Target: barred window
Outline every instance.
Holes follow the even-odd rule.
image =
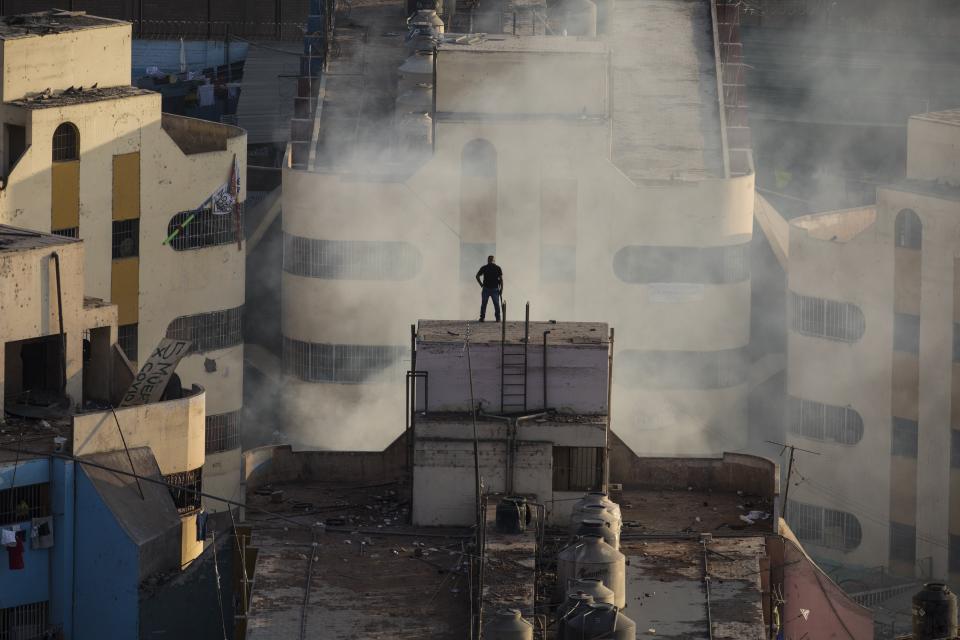
[[[52,160],[55,162],[74,161],[79,159],[79,133],[77,127],[71,123],[66,122],[59,125],[54,132],[52,144]]]
[[[135,257],[139,255],[139,219],[129,219],[125,220],[113,221],[112,226],[112,255],[113,259]]]
[[[818,506],[792,501],[787,506],[787,521],[800,540],[827,547],[847,551],[851,551],[860,545],[862,537],[862,529],[858,519],[852,514]]]
[[[891,560],[912,564],[916,562],[916,530],[915,526],[890,521],[890,548],[889,552]]]
[[[0,525],[6,525],[26,521],[33,518],[51,515],[50,494],[50,483],[39,483],[35,484],[20,486],[0,491]]]
[[[918,452],[918,423],[915,421],[897,417],[893,417],[892,424],[891,455],[897,455],[912,458],[917,458]]]
[[[862,311],[854,304],[791,293],[791,328],[802,334],[848,342],[857,342],[865,333],[865,320]]]
[[[896,313],[894,319],[894,350],[909,353],[919,354],[920,332],[920,317],[915,315],[903,314]]]
[[[234,346],[242,342],[242,319],[243,305],[235,308],[179,317],[170,322],[166,332],[166,338],[192,341],[192,352],[204,352]]]
[[[602,449],[594,447],[566,447],[556,446],[552,448],[553,482],[553,490],[558,491],[587,491],[600,489],[603,481],[603,462]]]
[[[231,412],[206,416],[205,428],[206,440],[206,455],[240,448],[240,410]]]
[[[127,357],[132,362],[138,361],[138,324],[118,325],[118,336],[117,343]]]
[[[285,272],[303,276],[328,279],[375,280],[410,280],[420,272],[422,265],[422,254],[413,244],[400,241],[346,241],[313,239],[285,234],[283,236],[283,268]]]
[[[857,444],[863,436],[864,428],[862,417],[857,411],[849,407],[841,407],[789,396],[787,403],[787,428],[790,433],[822,441],[830,441],[847,445]]]
[[[748,371],[748,358],[744,349],[734,349],[715,351],[661,351],[625,349],[617,355],[617,374],[624,385],[656,389],[715,389],[732,387],[746,382]]]
[[[75,238],[75,239],[79,237],[79,227],[71,227],[62,229],[52,230],[51,233],[62,237]]]
[[[33,603],[0,609],[0,640],[10,640],[42,638],[47,631],[57,631],[49,622],[49,605],[47,601]],[[48,637],[60,637],[51,635]]]
[[[284,372],[310,382],[361,383],[374,375],[391,370],[400,371],[410,347],[386,345],[347,345],[312,343],[295,340],[283,337],[283,364]]]
[[[243,225],[244,203],[240,202],[239,207],[239,221],[235,215],[213,215],[211,207],[181,212],[173,216],[168,224],[167,235],[170,239],[169,244],[174,250],[181,251],[230,244],[236,242],[238,230],[242,233]]]
[[[912,209],[904,209],[899,212],[895,219],[895,246],[899,248],[905,248],[918,250],[922,249],[922,223],[918,215]]]
[[[202,483],[202,467],[193,470],[165,475],[161,478],[166,482],[175,506],[181,514],[186,513],[200,508],[202,499],[200,494]]]
[[[488,256],[496,254],[496,243],[460,243],[460,278],[462,282],[473,282],[479,269],[487,263]]]
[[[739,245],[716,247],[627,246],[616,252],[613,259],[613,271],[621,281],[638,284],[665,283],[718,284],[741,282],[750,278],[749,242]]]

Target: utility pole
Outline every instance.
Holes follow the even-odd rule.
[[[790,453],[788,461],[786,483],[784,491],[783,500],[782,517],[786,518],[787,508],[791,477],[795,454],[797,450],[814,455],[820,455],[820,453],[779,442],[767,440],[765,442],[783,447],[780,455],[782,456],[785,450],[789,449]]]

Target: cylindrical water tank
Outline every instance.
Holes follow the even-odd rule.
[[[528,508],[526,498],[522,496],[509,496],[500,500],[496,509],[496,526],[497,530],[503,533],[518,534],[526,531],[526,526],[529,519],[528,514]]]
[[[557,560],[558,586],[557,601],[564,599],[574,582],[582,578],[598,578],[614,592],[614,603],[621,608],[625,605],[625,556],[605,542],[600,536],[585,536],[579,541],[570,545],[560,552]]]
[[[913,636],[915,640],[931,640],[952,639],[958,637],[958,610],[957,597],[952,592],[947,585],[940,583],[926,583],[922,590],[916,593],[912,599],[913,625]]]
[[[566,640],[565,632],[566,628],[565,622],[569,619],[575,617],[587,609],[594,602],[593,597],[582,592],[574,593],[569,595],[564,603],[559,608],[557,612],[557,631],[555,636],[555,640]]]
[[[611,528],[617,535],[619,540],[622,523],[618,516],[608,508],[602,505],[587,505],[575,512],[577,520],[571,519],[569,530],[571,535],[575,535],[584,519],[600,519],[609,523]]]
[[[431,84],[427,83],[418,83],[418,84],[403,92],[396,98],[396,111],[399,113],[423,113],[432,111],[433,105],[433,88]]]
[[[563,0],[560,10],[564,32],[569,36],[580,36],[595,37],[597,33],[597,6],[589,0]]]
[[[422,83],[429,84],[433,84],[434,55],[433,51],[417,51],[406,59],[402,65],[398,69],[401,75],[401,80],[398,87],[400,93],[417,85]]]
[[[533,640],[533,625],[521,617],[521,611],[514,609],[498,611],[494,619],[484,626],[483,636],[485,640]]]
[[[581,513],[586,506],[595,505],[599,505],[603,506],[616,517],[617,521],[622,521],[622,515],[620,507],[617,503],[612,501],[605,492],[597,491],[587,493],[573,505],[573,514]]]
[[[577,530],[575,531],[574,536],[580,537],[588,535],[598,535],[602,537],[604,541],[615,549],[619,549],[619,536],[615,530],[612,523],[601,518],[583,518]]]
[[[444,34],[445,24],[438,14],[435,8],[429,9],[419,9],[409,20],[409,26],[422,29],[429,29],[438,34]]]
[[[582,578],[573,582],[568,593],[568,597],[572,594],[581,593],[592,596],[594,602],[605,602],[611,604],[615,604],[615,596],[613,591],[605,586],[600,578]]]
[[[593,603],[588,609],[566,622],[566,639],[614,640],[636,640],[636,624],[629,618],[620,612],[617,607],[606,603]]]

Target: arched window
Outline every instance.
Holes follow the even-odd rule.
[[[796,535],[801,541],[844,551],[851,551],[860,545],[862,538],[862,528],[856,516],[850,513],[794,501],[790,501],[787,510],[787,522]]]
[[[797,294],[789,292],[792,305],[791,328],[801,334],[848,342],[857,342],[865,333],[865,317],[859,307],[854,304]]]
[[[489,141],[482,139],[474,139],[464,145],[461,157],[460,210],[461,263],[461,280],[471,281],[477,269],[485,262],[486,256],[495,253],[496,227],[498,208],[498,189],[497,178],[498,170],[496,149]]]
[[[897,215],[895,221],[895,246],[899,248],[905,248],[919,250],[922,248],[922,223],[920,217],[912,209],[903,209]]]
[[[864,428],[862,417],[857,411],[850,407],[835,406],[790,396],[787,402],[787,428],[790,433],[822,441],[831,441],[839,444],[852,445],[857,444],[863,436]]]
[[[73,161],[79,159],[79,133],[75,125],[68,122],[64,122],[57,127],[53,135],[52,152],[52,161],[57,162]]]

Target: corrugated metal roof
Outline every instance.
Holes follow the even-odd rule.
[[[296,91],[296,77],[299,72],[299,56],[302,52],[303,43],[277,42],[268,42],[261,44],[252,44],[247,55],[237,113],[239,126],[247,131],[249,144],[277,142],[286,142],[289,138],[289,124],[292,116]]]

